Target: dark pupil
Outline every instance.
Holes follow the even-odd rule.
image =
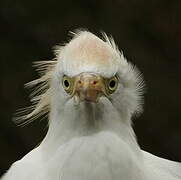
[[[111,80],[109,84],[110,87],[113,88],[115,87],[116,83],[114,80]]]
[[[65,87],[69,87],[69,84],[68,80],[64,80],[64,83]]]

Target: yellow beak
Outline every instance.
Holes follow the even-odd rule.
[[[103,95],[105,94],[105,87],[103,81],[103,80],[99,75],[88,73],[83,73],[76,77],[75,84],[74,94],[76,97],[77,95],[80,101],[98,102],[99,98]]]

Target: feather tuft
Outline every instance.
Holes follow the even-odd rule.
[[[31,106],[24,108],[19,109],[15,114],[15,116],[13,120],[16,124],[21,125],[25,125],[30,123],[36,119],[45,115],[44,117],[47,117],[50,110],[50,103],[51,91],[50,84],[52,76],[52,73],[56,64],[56,61],[54,60],[50,61],[38,61],[33,63],[33,67],[34,66],[41,77],[26,84],[25,85],[26,88],[32,88],[33,90],[31,94],[30,95],[30,100],[32,104]]]

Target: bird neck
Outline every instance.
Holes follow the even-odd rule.
[[[48,132],[42,143],[45,148],[52,152],[54,151],[61,145],[76,137],[86,136],[90,136],[97,133],[105,131],[111,132],[117,135],[124,141],[137,151],[139,151],[139,147],[136,140],[134,132],[131,126],[130,119],[122,119],[119,114],[119,113],[115,111],[109,112],[100,108],[99,106],[91,106],[87,103],[86,105],[78,108],[68,109],[63,109],[60,111],[53,109],[50,114],[50,119]]]

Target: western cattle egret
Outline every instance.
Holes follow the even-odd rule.
[[[41,144],[18,161],[14,163],[1,180],[177,180],[181,179],[181,164],[160,158],[141,150],[136,140],[134,132],[131,125],[131,118],[133,115],[141,112],[143,103],[142,98],[144,82],[141,75],[136,67],[126,60],[115,44],[114,40],[103,33],[102,39],[87,31],[80,31],[73,34],[72,40],[63,46],[57,46],[55,49],[55,59],[51,61],[43,61],[35,63],[42,77],[27,84],[27,86],[35,86],[35,90],[32,95],[33,106],[27,109],[32,111],[28,114],[21,115],[21,122],[26,123],[35,119],[38,117],[48,115],[49,119],[49,128],[46,136]]]

